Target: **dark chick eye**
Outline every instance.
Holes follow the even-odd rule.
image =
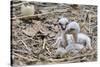
[[[65,24],[68,25],[68,23]]]
[[[60,22],[59,25],[62,25]]]
[[[70,31],[74,31],[76,29],[72,28],[71,27]]]

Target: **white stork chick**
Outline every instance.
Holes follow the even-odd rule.
[[[57,56],[60,55],[58,56],[63,57],[67,52],[65,51],[67,50],[62,47],[58,47],[60,48],[57,48],[55,55]]]
[[[84,52],[84,48],[86,52],[86,49],[92,50],[92,46],[91,46],[91,39],[86,34],[80,33],[77,34],[78,37],[77,38],[78,38],[77,43],[74,42],[74,39],[72,34],[65,34],[66,35],[66,37],[64,37],[62,35],[58,37],[56,43],[54,44],[54,47],[56,47],[58,49],[56,50],[56,55],[60,55],[61,57],[64,56],[66,53],[68,53],[68,52],[73,52],[74,54],[76,54],[81,51]],[[63,41],[66,39],[66,43],[65,44],[66,44],[66,46],[62,47],[64,42]],[[62,42],[63,42],[63,43]],[[64,48],[65,47],[65,48]]]
[[[35,11],[35,9],[33,5],[26,5],[28,6],[22,5],[21,8],[21,14],[24,16],[34,15]]]
[[[61,37],[62,36],[58,37],[58,42],[56,42],[55,46],[57,47],[56,54],[56,55],[60,55],[61,57],[65,55],[65,54],[69,52],[74,52],[72,53],[76,54],[81,51],[81,50],[86,49],[92,50],[91,41],[91,39],[86,35],[82,33],[78,33],[78,38],[77,36],[78,40],[77,43],[74,43],[73,39],[74,41],[73,36],[72,34],[66,34],[66,38],[68,40],[66,40],[67,44],[65,48],[63,46],[62,48],[62,43],[60,42],[64,42],[62,41],[66,39],[65,38]]]
[[[91,45],[91,41],[90,37],[85,34],[81,33],[78,33],[77,38],[77,43],[82,44],[84,45],[86,49],[88,49],[92,50],[93,49]]]
[[[58,22],[59,24],[60,29],[62,30],[66,30],[66,31],[70,29],[75,29],[78,34],[80,31],[80,27],[78,23],[74,21],[70,22],[69,22],[67,18],[63,17],[61,18],[60,18]]]
[[[72,34],[67,34],[66,37],[67,37],[67,41],[65,41],[69,43],[68,44],[65,48],[60,46],[63,45],[60,43],[64,40],[63,36],[61,39],[61,37],[57,37],[61,40],[57,41],[60,42],[55,45],[57,45],[57,49],[55,54],[58,56],[59,55],[61,57],[63,57],[66,53],[71,52],[73,52],[75,55],[77,53],[84,48],[84,46],[80,44],[76,44],[73,42],[73,38]]]
[[[60,18],[58,22],[59,24],[59,26],[62,31],[66,31],[67,33],[73,34],[74,40],[76,43],[77,41],[77,35],[80,31],[80,27],[78,23],[74,21],[73,22],[69,22],[67,18],[63,17],[61,18]],[[68,30],[69,32],[67,32]]]
[[[77,49],[77,50],[81,50],[81,49],[85,47],[81,44],[74,43],[73,39],[74,41],[73,36],[72,34],[67,34],[66,37],[67,37],[68,45],[66,46],[66,50]]]
[[[67,26],[69,23],[67,18],[63,17],[61,17],[58,21],[59,26],[60,30],[65,30]]]
[[[60,29],[59,34],[60,32],[60,36],[58,36],[58,37],[55,44],[53,44],[53,47],[58,47],[59,45],[61,40],[63,40],[63,42],[64,42],[66,42],[64,43],[67,44],[66,39],[65,37],[67,36],[65,36],[66,32],[69,33],[67,32],[73,29],[74,29],[74,31],[70,33],[73,34],[74,38],[74,41],[77,41],[77,33],[80,32],[80,27],[78,23],[74,22],[69,22],[67,18],[63,17],[61,17],[58,21],[59,27]],[[65,44],[63,43],[63,45]],[[57,43],[58,45],[56,45]],[[63,39],[63,38],[64,38],[65,39]],[[65,45],[65,46],[66,46],[66,45]]]
[[[73,22],[68,22],[68,19],[67,18],[63,17],[59,19],[58,23],[59,23],[59,26],[61,29],[62,31],[61,33],[63,34],[63,36],[61,35],[62,36],[62,40],[66,40],[66,39],[71,38],[71,37],[63,37],[64,36],[67,34],[68,35],[68,34],[72,34],[72,37],[73,37],[73,41],[75,44],[82,44],[86,46],[86,48],[92,49],[92,47],[91,47],[91,39],[86,34],[80,33],[80,27],[78,23],[74,21]],[[67,41],[67,43],[70,42],[70,40],[69,41]],[[65,44],[65,45],[67,45]],[[75,41],[75,42],[74,41]],[[86,45],[85,44],[86,44]]]
[[[61,18],[59,21],[59,26],[61,29],[60,28],[61,32],[60,31],[61,35],[57,38],[55,45],[54,43],[53,46],[58,48],[57,51],[58,53],[64,51],[65,54],[65,50],[62,49],[61,51],[61,49],[62,45],[66,45],[63,47],[66,48],[66,52],[68,52],[70,50],[74,50],[74,53],[76,49],[77,50],[79,51],[84,48],[91,49],[92,49],[91,44],[91,39],[86,35],[82,33],[78,33],[80,32],[80,28],[79,24],[75,22],[71,22],[69,23],[67,19],[68,18]],[[75,43],[74,40],[75,39],[73,35],[74,34],[65,34],[68,33],[70,32],[68,31],[72,32],[69,30],[74,29],[75,34],[76,32],[76,37],[77,39]]]
[[[80,27],[78,23],[74,21],[70,22],[69,23],[67,26],[66,31],[69,30],[74,29],[76,33],[79,33],[80,31]]]
[[[91,40],[87,35],[82,33],[78,33],[77,35],[77,37],[78,35],[77,40],[78,38],[77,43],[74,43],[73,39],[74,41],[73,36],[74,35],[68,34],[66,35],[68,44],[68,46],[66,46],[66,50],[67,52],[70,51],[74,52],[77,51],[78,52],[82,50],[83,49],[87,49],[92,50],[91,41]]]

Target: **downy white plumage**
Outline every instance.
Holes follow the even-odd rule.
[[[74,21],[69,23],[67,18],[61,17],[63,18],[59,19],[59,23],[58,21],[59,25],[60,29],[61,28],[60,30],[62,31],[60,32],[61,34],[57,39],[54,45],[53,43],[53,46],[57,48],[56,53],[57,55],[61,55],[61,56],[70,51],[78,53],[76,52],[78,52],[84,48],[92,50],[91,41],[91,40],[86,34],[82,33],[80,33],[80,27],[78,23],[74,22]],[[66,34],[65,32],[69,33],[68,32],[68,30],[72,29],[71,28],[75,30],[77,37],[76,36],[77,40],[77,44],[74,40],[74,38],[72,34]],[[65,39],[66,41],[66,43],[64,44],[65,43],[62,44],[61,41],[62,43]],[[66,45],[65,47],[62,47],[62,45]],[[65,34],[65,38],[64,36]]]

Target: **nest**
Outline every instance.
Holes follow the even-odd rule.
[[[12,2],[11,0],[11,25],[11,34],[12,32],[11,41],[11,64],[14,65],[24,65],[41,64],[47,64],[60,63],[64,62],[69,63],[83,62],[92,61],[96,61],[97,59],[97,6],[91,5],[85,5],[67,4],[49,3],[31,2],[27,2],[28,3],[32,5],[35,5],[36,9],[36,11],[34,15],[26,16],[22,16],[21,13],[21,5],[25,3],[27,3],[26,2],[17,0],[13,0]],[[57,20],[59,16],[63,16],[67,17],[70,21],[76,21],[79,23],[81,28],[81,32],[86,34],[91,38],[92,48],[93,46],[93,51],[88,51],[85,53],[81,53],[74,55],[70,54],[72,53],[67,54],[63,57],[56,57],[55,54],[55,49],[50,46],[54,43],[55,43],[56,39],[56,36],[59,31],[58,25],[57,24]]]

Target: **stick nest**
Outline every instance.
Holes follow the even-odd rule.
[[[72,63],[80,62],[95,61],[97,60],[97,6],[89,5],[77,5],[71,4],[73,5],[65,4],[49,3],[31,2],[26,2],[17,0],[13,0],[11,6],[12,15],[11,16],[12,22],[11,20],[12,27],[11,25],[12,31],[12,40],[11,45],[12,49],[12,56],[11,54],[12,60],[12,65],[24,65],[41,64],[45,64],[60,63],[64,62],[67,63],[71,62]],[[55,54],[55,49],[50,46],[54,43],[55,43],[56,39],[56,36],[59,31],[58,25],[57,24],[57,20],[59,16],[63,16],[67,17],[70,21],[74,21],[73,20],[79,23],[81,28],[81,32],[86,34],[90,37],[92,41],[91,41],[93,49],[93,51],[88,51],[85,53],[81,53],[74,55],[71,53],[70,53],[63,57],[56,57]],[[22,16],[21,13],[21,5],[27,3],[28,3],[35,6],[36,11],[34,15],[28,16]]]

